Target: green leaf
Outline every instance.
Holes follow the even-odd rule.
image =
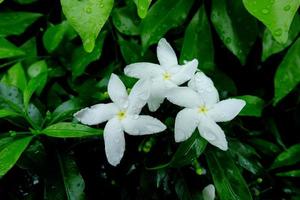
[[[27,84],[27,80],[26,77],[25,72],[21,64],[22,63],[17,63],[8,70],[7,74],[3,77],[2,82],[4,82],[10,85],[12,85],[18,88],[23,92]]]
[[[79,99],[71,99],[67,101],[58,106],[53,112],[51,118],[51,122],[50,120],[49,124],[52,124],[57,122],[62,121],[70,117],[74,112],[79,110],[81,107],[81,103]]]
[[[32,38],[28,40],[20,46],[20,49],[24,51],[26,54],[26,59],[23,60],[22,63],[25,66],[29,66],[33,63],[37,61],[37,48],[36,39],[37,38],[33,37]]]
[[[27,107],[33,94],[36,92],[37,93],[41,92],[45,85],[47,81],[47,72],[44,72],[31,79],[28,84],[24,91],[23,95],[24,99],[24,103],[25,107]]]
[[[169,166],[174,167],[181,167],[190,164],[202,154],[206,147],[207,143],[207,141],[199,135],[198,131],[195,131],[192,136],[187,140],[180,144],[180,145],[173,156],[170,162],[169,161]]]
[[[19,3],[20,4],[30,4],[35,2],[38,0],[14,0],[14,1]]]
[[[15,117],[20,115],[20,114],[13,111],[4,109],[0,109],[0,118],[11,117]]]
[[[113,10],[112,17],[113,23],[117,30],[122,33],[126,35],[137,35],[140,33],[140,29],[139,27],[140,21],[138,17],[135,12],[134,8],[131,6],[126,6],[128,7],[117,8]]]
[[[289,31],[288,38],[287,42],[283,44],[277,42],[273,37],[271,32],[267,28],[264,32],[263,39],[263,44],[262,61],[264,61],[270,56],[279,52],[280,52],[290,45],[295,40],[298,35],[300,31],[300,15],[298,14],[296,14],[292,23]]]
[[[239,114],[241,116],[246,116],[261,117],[262,113],[265,103],[265,101],[259,97],[255,96],[247,95],[243,95],[245,96],[239,96],[234,98],[245,100],[246,101],[246,105],[245,106]]]
[[[102,31],[98,37],[95,43],[96,46],[95,46],[94,50],[90,53],[85,52],[83,48],[82,47],[75,49],[75,50],[72,56],[71,66],[72,68],[72,72],[73,78],[77,78],[79,76],[83,74],[87,66],[94,61],[98,60],[99,59],[101,55],[105,37],[106,37],[107,33],[106,31],[104,32]]]
[[[52,52],[59,46],[63,39],[68,27],[67,28],[68,24],[66,21],[63,21],[63,22],[57,25],[51,26],[47,29],[43,36],[43,43],[47,51],[51,53]]]
[[[135,3],[137,7],[138,14],[140,18],[145,18],[148,12],[148,9],[150,5],[152,0],[134,0]]]
[[[258,32],[256,21],[248,14],[243,5],[241,0],[213,0],[212,5],[211,20],[219,36],[225,45],[240,61],[244,66],[247,56],[250,50],[256,39]]]
[[[1,18],[0,25],[0,36],[19,35],[23,33],[26,29],[40,17],[43,16],[39,13],[23,12],[1,12],[0,15],[0,20]]]
[[[300,170],[291,170],[293,171],[284,172],[276,173],[276,176],[285,177],[300,177]]]
[[[29,144],[32,139],[32,137],[26,137],[18,139],[17,139],[8,144],[2,149],[0,151],[0,177],[4,176],[15,164],[23,152]]]
[[[43,118],[42,115],[37,107],[33,104],[29,104],[29,105],[26,111],[27,118],[27,122],[28,120],[29,124],[31,124],[34,129],[36,129],[40,130],[43,122]]]
[[[25,52],[20,49],[13,44],[11,43],[7,40],[1,37],[0,38],[0,59],[7,58],[15,57],[25,55]]]
[[[85,198],[84,190],[85,188],[85,183],[75,162],[70,156],[64,155],[59,155],[58,153],[58,159],[62,176],[63,181],[67,198],[69,200],[84,200]]]
[[[183,45],[180,58],[181,64],[185,60],[191,60],[197,58],[199,62],[198,68],[204,71],[213,71],[214,67],[214,49],[211,34],[209,22],[203,5],[197,12],[192,19],[187,28],[185,32],[184,38]]]
[[[290,26],[294,16],[297,11],[300,4],[300,0],[261,0],[257,1],[249,0],[243,0],[244,5],[249,12],[263,23],[271,32],[274,38],[280,43],[286,43],[288,39],[288,34]]]
[[[52,137],[67,138],[85,137],[90,136],[99,136],[103,134],[103,131],[100,129],[95,129],[84,125],[71,123],[67,122],[63,122],[52,125],[49,126],[41,132],[44,134]]]
[[[290,47],[287,53],[280,64],[276,72],[274,80],[275,93],[273,105],[275,105],[283,98],[288,94],[297,86],[300,81],[300,53],[299,55],[300,49],[300,38],[298,38],[296,42]]]
[[[289,166],[297,163],[300,162],[300,144],[297,144],[292,146],[278,155],[274,161],[271,167],[273,169],[285,166]]]
[[[115,0],[91,0],[87,1],[61,0],[62,10],[71,26],[77,31],[81,38],[83,43],[84,49],[87,52],[92,52],[95,46],[96,39],[101,29],[105,23],[109,16]]]
[[[236,157],[237,162],[240,166],[254,174],[257,174],[263,171],[263,167],[259,161],[259,159],[258,161],[259,156],[254,148],[248,145],[243,143],[236,140],[230,140],[230,145],[229,143],[230,148],[229,150],[232,155]]]
[[[205,155],[208,165],[209,171],[211,172],[214,184],[221,200],[252,200],[251,194],[245,181],[240,172],[229,153],[225,152],[220,152],[222,151],[214,149],[209,151],[206,151]]]
[[[248,141],[254,146],[255,146],[256,149],[267,155],[272,156],[278,153],[279,153],[280,149],[278,146],[278,145],[275,144],[266,140],[261,139],[257,138],[255,138]]]
[[[23,102],[22,95],[19,90],[15,87],[6,85],[7,84],[0,83],[0,108],[6,108],[10,110],[12,110],[18,113],[22,113],[23,111]]]
[[[158,42],[158,40],[162,38],[167,32],[169,30],[182,24],[185,20],[193,4],[194,0],[176,0],[178,1],[170,0],[159,0],[152,6],[147,15],[142,21],[141,26],[141,30],[142,46],[145,51],[150,45]]]

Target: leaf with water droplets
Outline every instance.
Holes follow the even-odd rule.
[[[158,40],[162,38],[170,29],[178,26],[184,22],[193,4],[194,0],[176,0],[178,1],[170,0],[162,0],[156,2],[151,8],[148,13],[146,17],[142,20],[141,25],[141,30],[142,46],[145,51],[150,45],[158,42]]]
[[[300,0],[275,0],[277,1],[271,0],[242,0],[245,6],[248,11],[265,25],[271,32],[274,38],[280,43],[286,43],[288,39],[288,34],[293,18],[297,11],[300,5]]]
[[[199,62],[198,68],[205,71],[212,71],[214,68],[214,49],[211,34],[209,22],[203,5],[197,12],[189,24],[185,32],[183,44],[180,58],[181,64],[185,60],[191,60],[197,58]]]
[[[269,29],[265,29],[263,37],[263,44],[262,61],[266,61],[265,60],[272,55],[282,51],[283,50],[291,44],[292,44],[298,35],[300,31],[300,15],[296,14],[298,15],[295,15],[294,19],[291,25],[291,27],[289,31],[288,38],[287,42],[283,44],[277,42],[272,35],[271,31]]]
[[[0,150],[0,177],[4,176],[15,164],[23,152],[29,144],[32,138],[31,135],[30,137],[26,137],[18,139],[15,140],[6,145],[5,147]]]
[[[23,12],[1,12],[0,15],[0,36],[19,35],[23,33],[26,29],[40,17],[43,16],[39,13]]]
[[[145,18],[146,14],[147,16],[149,6],[150,6],[152,0],[134,0],[135,3],[137,7],[138,14],[140,18]]]
[[[241,63],[245,64],[247,56],[250,50],[256,39],[258,32],[256,21],[249,15],[243,6],[241,1],[214,0],[213,0],[212,6],[211,19],[212,23],[218,34],[221,39],[227,48],[236,56],[237,56]]]
[[[242,175],[231,157],[229,152],[217,150],[218,149],[211,149],[205,152],[205,156],[208,164],[209,171],[211,172],[214,184],[216,188],[218,194],[221,200],[252,200],[252,197],[248,187]]]
[[[62,10],[71,26],[77,31],[81,38],[83,43],[84,48],[86,52],[92,52],[94,48],[96,39],[101,29],[110,15],[111,10],[113,6],[114,0],[91,0],[87,1],[75,0],[61,0]]]
[[[293,90],[300,82],[300,53],[299,55],[300,49],[300,38],[297,39],[297,40],[289,49],[278,68],[275,75],[274,82],[275,91],[274,102],[273,104],[275,105],[283,98]]]
[[[22,63],[18,63],[14,65],[13,65],[7,72],[3,77],[1,81],[2,82],[4,82],[10,85],[12,85],[18,88],[23,91],[24,91],[25,87],[26,87],[27,83],[25,72],[21,64]]]
[[[54,124],[49,126],[41,132],[44,134],[52,137],[67,138],[85,137],[90,136],[98,136],[102,135],[103,131],[104,130],[91,128],[89,127],[84,125],[66,122],[62,122],[60,123]]]

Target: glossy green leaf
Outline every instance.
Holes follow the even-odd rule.
[[[219,36],[227,48],[236,56],[237,56],[241,63],[245,64],[247,56],[250,50],[256,39],[258,31],[256,21],[248,14],[243,5],[241,0],[213,0],[212,5],[211,20]]]
[[[214,68],[214,49],[212,39],[209,22],[203,5],[194,16],[188,26],[185,32],[183,44],[180,59],[182,64],[184,60],[191,60],[197,58],[199,62],[198,69],[205,71],[212,71]]]
[[[208,165],[209,171],[211,172],[214,184],[214,185],[221,200],[252,200],[252,197],[248,187],[244,179],[236,165],[228,152],[223,152],[219,150],[214,149],[209,151],[206,151],[205,155]]]
[[[249,12],[263,23],[271,32],[274,38],[280,43],[286,43],[288,39],[288,34],[290,26],[294,16],[298,9],[300,4],[300,0],[261,0],[257,1],[251,0],[243,0],[244,5]]]
[[[25,58],[22,62],[23,66],[30,66],[30,65],[38,60],[37,53],[37,45],[36,38],[34,37],[32,37],[20,46],[20,49],[23,50],[26,54],[26,60]]]
[[[137,35],[140,33],[140,29],[139,27],[140,21],[138,17],[135,12],[134,8],[131,6],[126,6],[128,7],[117,8],[113,10],[112,17],[113,23],[117,30],[122,33],[126,35]]]
[[[190,164],[202,154],[206,147],[207,143],[207,141],[199,135],[198,131],[195,131],[192,136],[187,140],[180,144],[180,145],[173,156],[170,162],[169,161],[169,166],[174,167],[181,167]]]
[[[63,181],[67,198],[69,200],[84,200],[85,198],[84,190],[85,188],[85,183],[75,162],[70,156],[64,155],[59,155],[58,153],[58,159],[62,176]]]
[[[57,122],[62,121],[70,117],[71,117],[74,112],[79,110],[81,108],[81,104],[79,99],[71,99],[67,101],[58,106],[53,112],[51,116],[51,122],[50,120],[49,124],[52,124]]]
[[[63,122],[55,124],[49,126],[41,132],[44,134],[52,137],[67,138],[85,137],[90,136],[98,136],[102,135],[103,131],[100,129],[95,129],[84,125],[71,123],[67,122]]]
[[[48,73],[44,72],[31,79],[28,83],[27,87],[25,89],[23,94],[24,102],[25,107],[27,107],[33,94],[36,92],[37,93],[42,90],[45,85],[47,81],[47,74]]]
[[[258,151],[260,151],[265,154],[270,156],[274,156],[276,154],[280,152],[280,150],[279,146],[269,141],[257,138],[254,138],[249,141]]]
[[[263,39],[263,44],[262,61],[264,61],[269,57],[272,55],[282,51],[292,43],[298,35],[300,31],[300,15],[298,14],[296,14],[292,23],[289,31],[288,38],[287,42],[283,44],[277,42],[273,37],[271,32],[267,28],[264,32]]]
[[[135,3],[137,7],[138,14],[140,18],[145,18],[148,12],[148,9],[150,5],[152,0],[134,0]]]
[[[33,104],[29,104],[29,105],[26,111],[27,119],[27,120],[31,125],[34,129],[36,129],[40,130],[42,126],[43,120],[42,114],[41,113],[37,107]]]
[[[300,144],[297,144],[292,146],[278,155],[274,161],[271,167],[272,169],[281,167],[285,166],[289,166],[300,162]]]
[[[300,177],[300,170],[291,170],[293,171],[283,172],[277,173],[276,176],[285,177]]]
[[[34,63],[28,68],[27,72],[30,78],[34,78],[43,73],[47,73],[48,69],[47,64],[44,59]]]
[[[59,46],[63,39],[68,27],[67,28],[68,24],[66,21],[63,21],[62,23],[52,26],[49,27],[46,31],[43,36],[43,43],[45,47],[48,52],[52,52]]]
[[[83,74],[87,66],[94,61],[98,60],[100,58],[105,37],[107,32],[103,32],[103,30],[98,37],[95,43],[95,47],[93,51],[90,53],[85,52],[83,48],[82,47],[75,49],[75,50],[72,56],[71,66],[72,68],[72,72],[73,78],[75,78]]]
[[[113,6],[115,0],[91,0],[87,1],[61,0],[62,10],[71,26],[77,31],[81,38],[83,43],[84,49],[87,52],[92,52],[95,46],[95,43],[99,33],[109,16]]]
[[[7,58],[15,57],[25,55],[25,52],[20,49],[13,44],[11,43],[7,40],[1,37],[0,38],[0,59]]]
[[[19,35],[23,33],[26,29],[40,17],[42,16],[42,15],[38,13],[24,12],[1,12],[0,15],[0,20],[1,18],[0,25],[0,36]]]
[[[14,0],[14,1],[19,3],[20,4],[30,4],[35,2],[39,0]]]
[[[286,149],[286,147],[284,143],[283,142],[282,137],[280,133],[274,120],[274,119],[271,118],[267,120],[267,124],[266,125],[267,127],[274,136],[278,144],[284,149]]]
[[[175,1],[171,0],[159,0],[152,6],[147,15],[142,21],[141,26],[141,30],[142,46],[145,51],[150,45],[158,42],[158,40],[162,38],[170,29],[178,26],[184,22],[193,4],[194,0],[188,0],[190,1],[183,0],[179,0]]]
[[[240,166],[254,174],[258,174],[263,171],[263,167],[261,164],[258,159],[259,157],[259,155],[254,148],[248,145],[243,143],[236,140],[230,140],[229,149],[230,153],[236,158],[237,162]]]
[[[2,149],[0,151],[0,177],[4,176],[15,164],[23,152],[29,144],[32,138],[33,137],[26,137],[18,139],[17,139],[8,144]]]
[[[265,103],[265,101],[259,97],[255,96],[247,95],[243,95],[245,96],[239,96],[234,98],[245,100],[246,101],[246,105],[245,106],[239,114],[241,116],[246,116],[261,117],[262,113]]]
[[[11,110],[1,109],[0,110],[0,118],[11,117],[19,116],[19,113],[17,113]]]
[[[27,84],[27,80],[26,77],[25,72],[21,64],[22,63],[17,63],[8,70],[6,75],[2,78],[2,82],[4,82],[10,85],[12,85],[18,88],[23,92]]]
[[[280,64],[276,72],[274,80],[275,94],[273,101],[274,100],[273,104],[275,105],[283,98],[288,94],[297,86],[300,81],[300,38],[298,38],[296,42],[292,45]]]

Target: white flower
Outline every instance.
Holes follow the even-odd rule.
[[[187,81],[193,76],[197,69],[198,63],[197,59],[187,62],[182,66],[178,65],[178,61],[176,55],[174,51],[168,42],[163,38],[159,42],[157,48],[157,55],[160,65],[151,63],[143,62],[136,63],[128,65],[124,70],[124,71],[127,76],[134,77],[140,79],[151,79],[152,82],[150,92],[150,96],[148,102],[148,106],[150,111],[155,111],[159,108],[160,104],[164,101],[167,90],[182,84]]]
[[[89,108],[85,108],[74,114],[74,117],[78,119],[82,124],[93,125],[108,121],[104,129],[104,136],[105,150],[108,161],[111,165],[116,166],[120,161],[123,156],[125,149],[125,143],[124,132],[125,132],[131,135],[141,135],[157,133],[166,129],[165,125],[157,119],[147,115],[139,115],[149,96],[149,81],[145,80],[141,80],[136,83],[128,96],[125,86],[116,74],[112,74],[108,84],[108,93],[113,103],[101,104],[97,104]]]
[[[189,138],[197,127],[201,136],[213,145],[225,151],[228,147],[224,132],[215,122],[224,122],[232,120],[241,110],[245,105],[245,101],[237,99],[230,99],[219,101],[219,95],[211,80],[201,72],[195,75],[189,82],[187,87],[179,87],[170,89],[167,95],[167,99],[171,102],[185,108],[178,113],[175,120],[175,141],[178,142],[183,141]]]
[[[214,185],[210,184],[208,185],[203,189],[202,194],[204,200],[214,200],[215,198],[215,189]]]

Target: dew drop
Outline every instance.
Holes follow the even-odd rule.
[[[284,5],[284,11],[289,11],[291,7],[290,5],[286,5],[285,7]]]
[[[231,43],[231,38],[230,37],[226,37],[225,39],[225,43],[227,43],[227,44]]]
[[[282,29],[278,28],[280,29],[276,29],[274,33],[275,36],[281,36],[282,34]]]
[[[138,119],[139,117],[139,115],[133,115],[133,119]]]
[[[269,12],[269,10],[267,9],[262,9],[262,13],[264,14],[268,14]]]
[[[92,13],[92,8],[90,7],[86,7],[85,10],[85,12],[89,14]]]

